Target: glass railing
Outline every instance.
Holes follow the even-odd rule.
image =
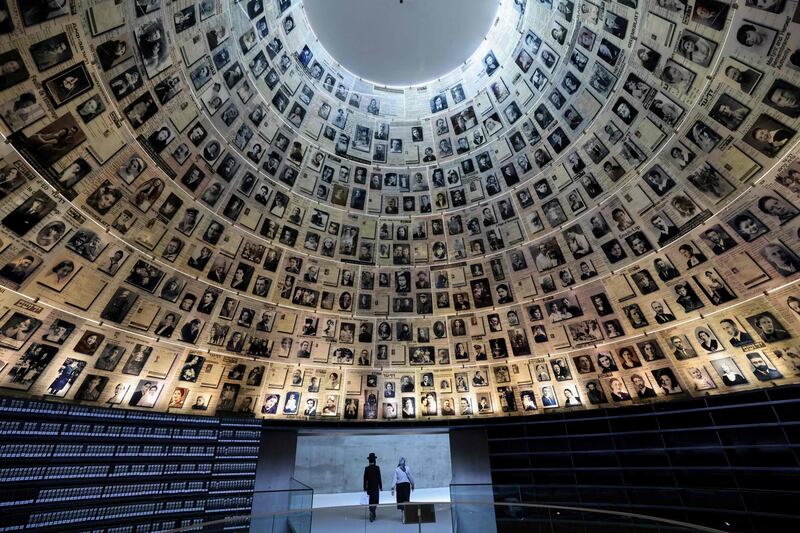
[[[738,488],[734,491],[715,489],[654,489],[645,490],[635,487],[620,486],[612,489],[599,487],[580,487],[551,485],[547,486],[500,484],[450,484],[450,502],[459,515],[471,515],[470,505],[476,505],[482,510],[481,504],[495,504],[498,519],[505,519],[522,509],[522,513],[539,513],[556,508],[560,521],[563,515],[558,514],[574,509],[591,512],[594,519],[603,520],[607,512],[615,516],[639,517],[661,521],[678,520],[677,524],[692,523],[695,530],[719,531],[741,531],[750,530],[744,505],[744,497],[756,499],[764,496],[764,491],[742,489]],[[678,490],[683,500],[677,500],[675,496]],[[681,505],[684,500],[691,505]]]
[[[287,532],[306,533],[311,532],[313,500],[314,492],[312,488],[293,478],[290,478],[289,487],[282,489],[262,490],[254,492],[250,532]],[[217,531],[214,527],[221,524],[210,523],[211,530],[203,527],[202,531]],[[231,528],[227,527],[218,531],[228,531]]]
[[[512,503],[489,503],[467,500],[456,502],[426,503],[409,503],[399,507],[394,503],[375,506],[375,519],[371,520],[369,506],[350,506],[309,509],[286,509],[279,512],[237,517],[171,530],[176,533],[186,531],[220,532],[242,529],[230,527],[235,523],[249,520],[249,532],[254,533],[392,533],[396,532],[439,533],[569,533],[577,532],[592,533],[608,532],[619,533],[650,531],[659,533],[686,532],[706,532],[721,533],[720,530],[665,519],[613,511],[584,509],[575,507]]]
[[[293,518],[294,530],[299,532],[302,531],[310,531],[312,518],[312,513],[314,492],[312,488],[292,477],[290,478],[291,486],[291,490],[289,496],[289,510],[294,511]]]

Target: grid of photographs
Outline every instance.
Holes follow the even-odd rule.
[[[797,382],[800,375],[800,255],[800,165],[795,156],[800,110],[799,15],[786,3],[745,2],[734,11],[729,2],[601,2],[565,0],[503,4],[485,42],[462,67],[423,87],[391,90],[367,84],[339,66],[313,37],[299,1],[241,2],[224,11],[214,2],[75,2],[75,11],[50,3],[0,0],[0,33],[11,36],[0,56],[0,129],[10,142],[0,148],[0,285],[11,290],[0,294],[0,392],[144,409],[294,418],[412,420],[429,417],[484,416],[629,404]]]

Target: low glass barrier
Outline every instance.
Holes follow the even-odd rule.
[[[491,503],[463,500],[457,502],[390,504],[379,504],[371,510],[369,505],[318,508],[286,509],[275,513],[246,515],[173,530],[175,532],[192,531],[215,532],[247,530],[242,526],[248,522],[250,533],[391,533],[396,532],[439,533],[566,533],[581,532],[590,533],[611,532],[615,533],[638,532],[722,532],[720,530],[659,518],[620,512],[572,507],[514,503]]]

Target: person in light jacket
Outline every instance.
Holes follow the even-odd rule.
[[[406,466],[406,459],[401,457],[397,467],[394,472],[392,486],[392,494],[394,495],[396,490],[396,500],[398,505],[398,509],[403,510],[404,506],[403,504],[410,501],[410,495],[414,488],[414,480],[410,468]]]

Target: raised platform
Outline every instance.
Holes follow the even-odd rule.
[[[358,492],[351,493],[329,494],[314,494],[313,509],[359,505],[359,500],[362,493]],[[412,502],[450,502],[450,494],[449,487],[419,489],[414,491],[411,496]],[[383,504],[395,502],[395,498],[390,491],[382,491],[380,495],[380,503]]]

